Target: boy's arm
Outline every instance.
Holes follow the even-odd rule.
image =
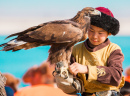
[[[101,82],[102,83],[111,85],[116,86],[118,86],[121,80],[123,70],[122,65],[123,59],[124,61],[124,56],[121,51],[122,50],[118,49],[114,51],[110,54],[110,58],[109,56],[107,63],[107,66],[97,66],[97,81]],[[104,73],[103,71],[104,69]]]

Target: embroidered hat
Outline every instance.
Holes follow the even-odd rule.
[[[114,17],[114,16],[112,12],[107,8],[103,7],[98,7],[94,9],[101,11],[99,12],[101,12],[101,16],[95,15],[97,16],[92,16],[91,19],[91,25],[92,25],[102,28],[106,31],[112,34],[112,35],[116,35],[119,31],[119,26],[120,28],[119,21],[115,18]]]

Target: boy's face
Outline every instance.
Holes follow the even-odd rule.
[[[88,31],[88,37],[90,42],[94,45],[98,45],[104,42],[108,36],[109,35],[108,32],[101,28],[91,25]]]

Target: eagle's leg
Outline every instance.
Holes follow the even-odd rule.
[[[60,75],[62,77],[65,79],[69,78],[70,77],[74,77],[69,75],[73,75],[71,74],[70,74],[68,70],[68,66],[70,65],[70,60],[72,49],[74,47],[69,47],[69,46],[65,49],[67,50],[63,50],[65,54],[66,53],[65,55],[64,53],[64,60],[60,61],[61,62],[56,63],[56,70]]]
[[[61,45],[57,44],[53,44],[50,49],[49,52],[49,60],[51,63],[51,64],[55,63],[56,67],[55,68],[55,72],[54,70],[53,75],[58,75],[63,78],[66,79],[74,76],[72,74],[70,74],[68,70],[68,66],[70,65],[70,59],[73,47],[73,41],[72,43],[68,45],[64,44],[59,44]],[[72,75],[73,76],[69,76],[71,75]]]
[[[55,71],[56,75],[54,76],[58,87],[64,91],[66,93],[77,93],[78,91],[78,93],[82,92],[82,88],[81,85],[82,87],[82,82],[79,82],[81,81],[77,79],[79,78],[74,78],[72,74],[70,74],[68,70],[68,66],[70,65],[70,58],[72,50],[72,46],[71,48],[67,48],[64,53],[67,53],[63,55],[65,56],[63,57],[67,57],[63,59],[58,60],[60,61],[56,63]]]

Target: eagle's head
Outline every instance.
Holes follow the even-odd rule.
[[[90,24],[90,20],[91,16],[93,16],[97,15],[101,16],[101,12],[95,9],[95,8],[90,7],[86,7],[84,8],[76,14],[77,15],[70,20],[73,21],[79,24],[81,29],[83,32],[83,36],[81,40],[79,41],[82,41],[86,39],[87,39],[87,29],[89,28]]]
[[[80,15],[81,14],[85,16],[89,16],[90,17],[96,15],[101,15],[101,12],[100,11],[95,9],[95,8],[90,7],[86,7],[84,8],[80,11]]]
[[[76,21],[80,24],[82,29],[83,29],[83,36],[81,40],[80,41],[86,40],[87,38],[87,31],[90,25],[90,19],[92,16],[99,15],[101,16],[101,12],[95,9],[96,8],[89,7],[85,7],[87,8],[84,8],[80,11],[77,13],[77,16]]]
[[[90,21],[90,17],[96,15],[102,15],[100,14],[102,13],[94,8],[90,7],[86,7],[84,8],[80,11],[79,11],[75,17],[71,19],[71,20],[76,22],[82,25],[83,25],[87,22]]]

